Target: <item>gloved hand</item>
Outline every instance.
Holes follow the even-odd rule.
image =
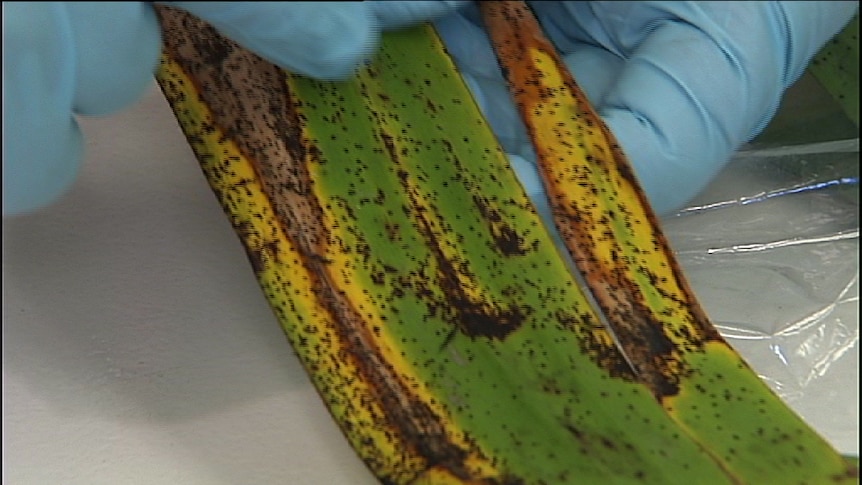
[[[106,114],[121,109],[137,99],[151,81],[160,50],[160,30],[152,7],[146,2],[3,2],[3,215],[19,213],[45,206],[67,190],[76,177],[82,160],[83,142],[74,114]],[[230,37],[269,60],[296,72],[328,80],[343,77],[374,51],[380,31],[422,21],[451,12],[459,2],[431,1],[391,1],[378,2],[172,2],[209,22]]]
[[[531,2],[532,8],[578,82],[618,140],[631,162],[654,208],[660,213],[674,211],[699,192],[730,158],[735,150],[758,134],[773,117],[785,90],[802,75],[811,57],[853,17],[859,2],[613,2]],[[507,152],[530,195],[537,201],[545,201],[527,136],[509,97],[475,7],[437,20],[436,26]]]

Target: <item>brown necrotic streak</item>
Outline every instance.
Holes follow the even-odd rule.
[[[179,14],[165,20],[166,24],[165,48],[174,54],[173,58],[182,65],[186,72],[192,73],[199,94],[216,119],[217,127],[228,138],[234,141],[247,158],[254,162],[259,178],[285,227],[298,236],[298,243],[306,253],[322,255],[324,246],[329,237],[326,226],[316,223],[322,211],[316,199],[311,196],[311,178],[303,161],[310,155],[315,155],[302,142],[301,123],[296,112],[289,103],[292,103],[285,75],[281,70],[222,37],[210,26],[189,15]]]
[[[523,255],[530,251],[532,247],[527,246],[523,237],[505,221],[499,211],[493,208],[490,202],[484,197],[478,194],[474,194],[472,199],[475,205],[486,222],[492,237],[495,243],[495,247],[503,256],[512,256]]]
[[[599,194],[583,192],[592,188],[578,179],[555,180],[551,173],[553,164],[571,163],[570,173],[585,177],[590,170],[615,171],[623,181],[633,187],[638,187],[634,174],[624,155],[605,125],[589,105],[550,42],[545,38],[534,16],[524,2],[481,2],[483,15],[499,61],[522,116],[529,130],[535,130],[530,118],[544,115],[538,107],[552,102],[554,93],[545,87],[544,74],[529,53],[533,51],[542,52],[555,62],[555,67],[563,77],[566,88],[581,100],[572,111],[581,121],[580,129],[601,131],[608,143],[611,153],[605,153],[597,146],[585,162],[560,159],[559,151],[538,145],[535,134],[531,133],[556,223],[572,256],[600,307],[630,364],[634,366],[637,373],[659,399],[677,394],[680,380],[689,371],[680,352],[696,350],[707,341],[721,338],[697,303],[653,215],[642,192],[638,191],[639,202],[648,212],[655,249],[662,253],[685,296],[684,300],[674,302],[682,309],[691,313],[691,323],[696,335],[689,334],[688,347],[682,350],[665,332],[669,330],[655,319],[638,285],[626,275],[626,262],[621,260],[609,262],[592,252],[597,238],[615,237],[597,226],[590,213],[591,200]],[[567,133],[557,133],[558,141],[564,148],[576,140],[566,139]]]
[[[331,239],[323,221],[323,211],[312,193],[312,180],[306,162],[315,156],[314,149],[303,144],[302,121],[282,71],[219,35],[212,27],[181,11],[159,6],[166,52],[194,79],[199,94],[213,114],[218,129],[232,139],[254,166],[263,187],[274,208],[285,235],[299,248],[305,268],[296,273],[310,275],[319,304],[337,325],[336,332],[350,353],[339,358],[351,359],[376,394],[375,399],[388,413],[379,424],[393,430],[402,446],[415,448],[411,451],[424,458],[427,467],[443,467],[455,475],[469,478],[464,462],[468,452],[451,442],[441,419],[428,405],[412,393],[408,384],[381,355],[369,326],[344,293],[338,290],[327,270],[326,249]],[[252,254],[262,249],[247,247],[253,264],[259,272],[266,257],[278,257],[278,250],[270,248],[268,255]],[[351,423],[341,423],[346,433]]]
[[[472,338],[483,337],[502,340],[521,326],[526,319],[531,309],[512,304],[505,305],[495,301],[488,295],[477,298],[468,294],[464,285],[476,280],[475,275],[471,274],[468,262],[452,260],[441,246],[441,238],[431,222],[433,207],[428,207],[414,186],[409,171],[405,168],[398,150],[391,135],[381,131],[379,134],[392,162],[399,167],[397,172],[402,186],[411,204],[408,210],[416,222],[415,227],[425,241],[427,247],[431,249],[437,272],[435,284],[443,290],[442,298],[438,298],[433,291],[429,291],[425,282],[418,280],[412,282],[416,295],[421,298],[432,313],[441,317],[454,327],[444,345],[455,335],[455,329]]]

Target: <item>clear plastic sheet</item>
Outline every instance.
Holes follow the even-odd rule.
[[[741,151],[706,191],[682,211],[664,218],[663,226],[697,296],[720,331],[774,389],[816,427],[844,452],[858,453],[858,413],[859,263],[859,139]]]

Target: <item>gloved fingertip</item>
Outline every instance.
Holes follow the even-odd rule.
[[[291,50],[267,51],[268,46],[262,46],[260,51],[264,57],[271,56],[268,60],[301,74],[325,81],[338,81],[347,79],[355,73],[358,68],[372,59],[379,44],[381,28],[377,19],[367,8],[357,12],[348,21],[339,10],[330,12],[323,28],[309,32],[307,42],[308,48],[304,50]]]
[[[379,34],[373,30],[368,30],[364,35],[360,37],[353,43],[345,43],[323,52],[314,59],[310,58],[304,60],[296,69],[300,73],[318,79],[328,81],[338,81],[347,79],[355,73],[357,69],[372,60],[379,41]],[[277,64],[286,65],[290,62],[295,62],[292,58],[276,60]]]
[[[77,175],[83,152],[82,136],[72,115],[72,108],[75,95],[75,42],[66,4],[61,2],[10,2],[3,5],[4,38],[2,123],[3,127],[2,160],[3,215],[20,214],[33,211],[52,203],[70,188]]]
[[[115,112],[135,102],[151,84],[161,50],[161,32],[153,7],[145,2],[116,2],[106,3],[84,2],[70,2],[67,9],[72,26],[75,41],[76,69],[77,74],[74,107],[77,114],[100,115]]]
[[[652,208],[660,216],[667,215],[681,208],[705,188],[708,183],[727,162],[731,154],[731,147],[714,140],[710,143],[709,137],[692,128],[691,132],[684,130],[673,131],[674,140],[670,141],[660,134],[660,127],[654,126],[646,120],[634,113],[623,109],[607,109],[602,114],[606,123],[632,165],[640,185],[646,194]]]
[[[471,2],[460,0],[415,0],[411,1],[372,1],[367,3],[380,22],[380,26],[384,30],[396,29],[426,21],[434,20],[455,12]]]

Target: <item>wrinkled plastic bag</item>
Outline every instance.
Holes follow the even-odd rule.
[[[859,139],[754,150],[742,150],[714,182],[689,207],[663,219],[663,227],[700,302],[715,325],[775,391],[842,450],[858,453],[859,223]]]

